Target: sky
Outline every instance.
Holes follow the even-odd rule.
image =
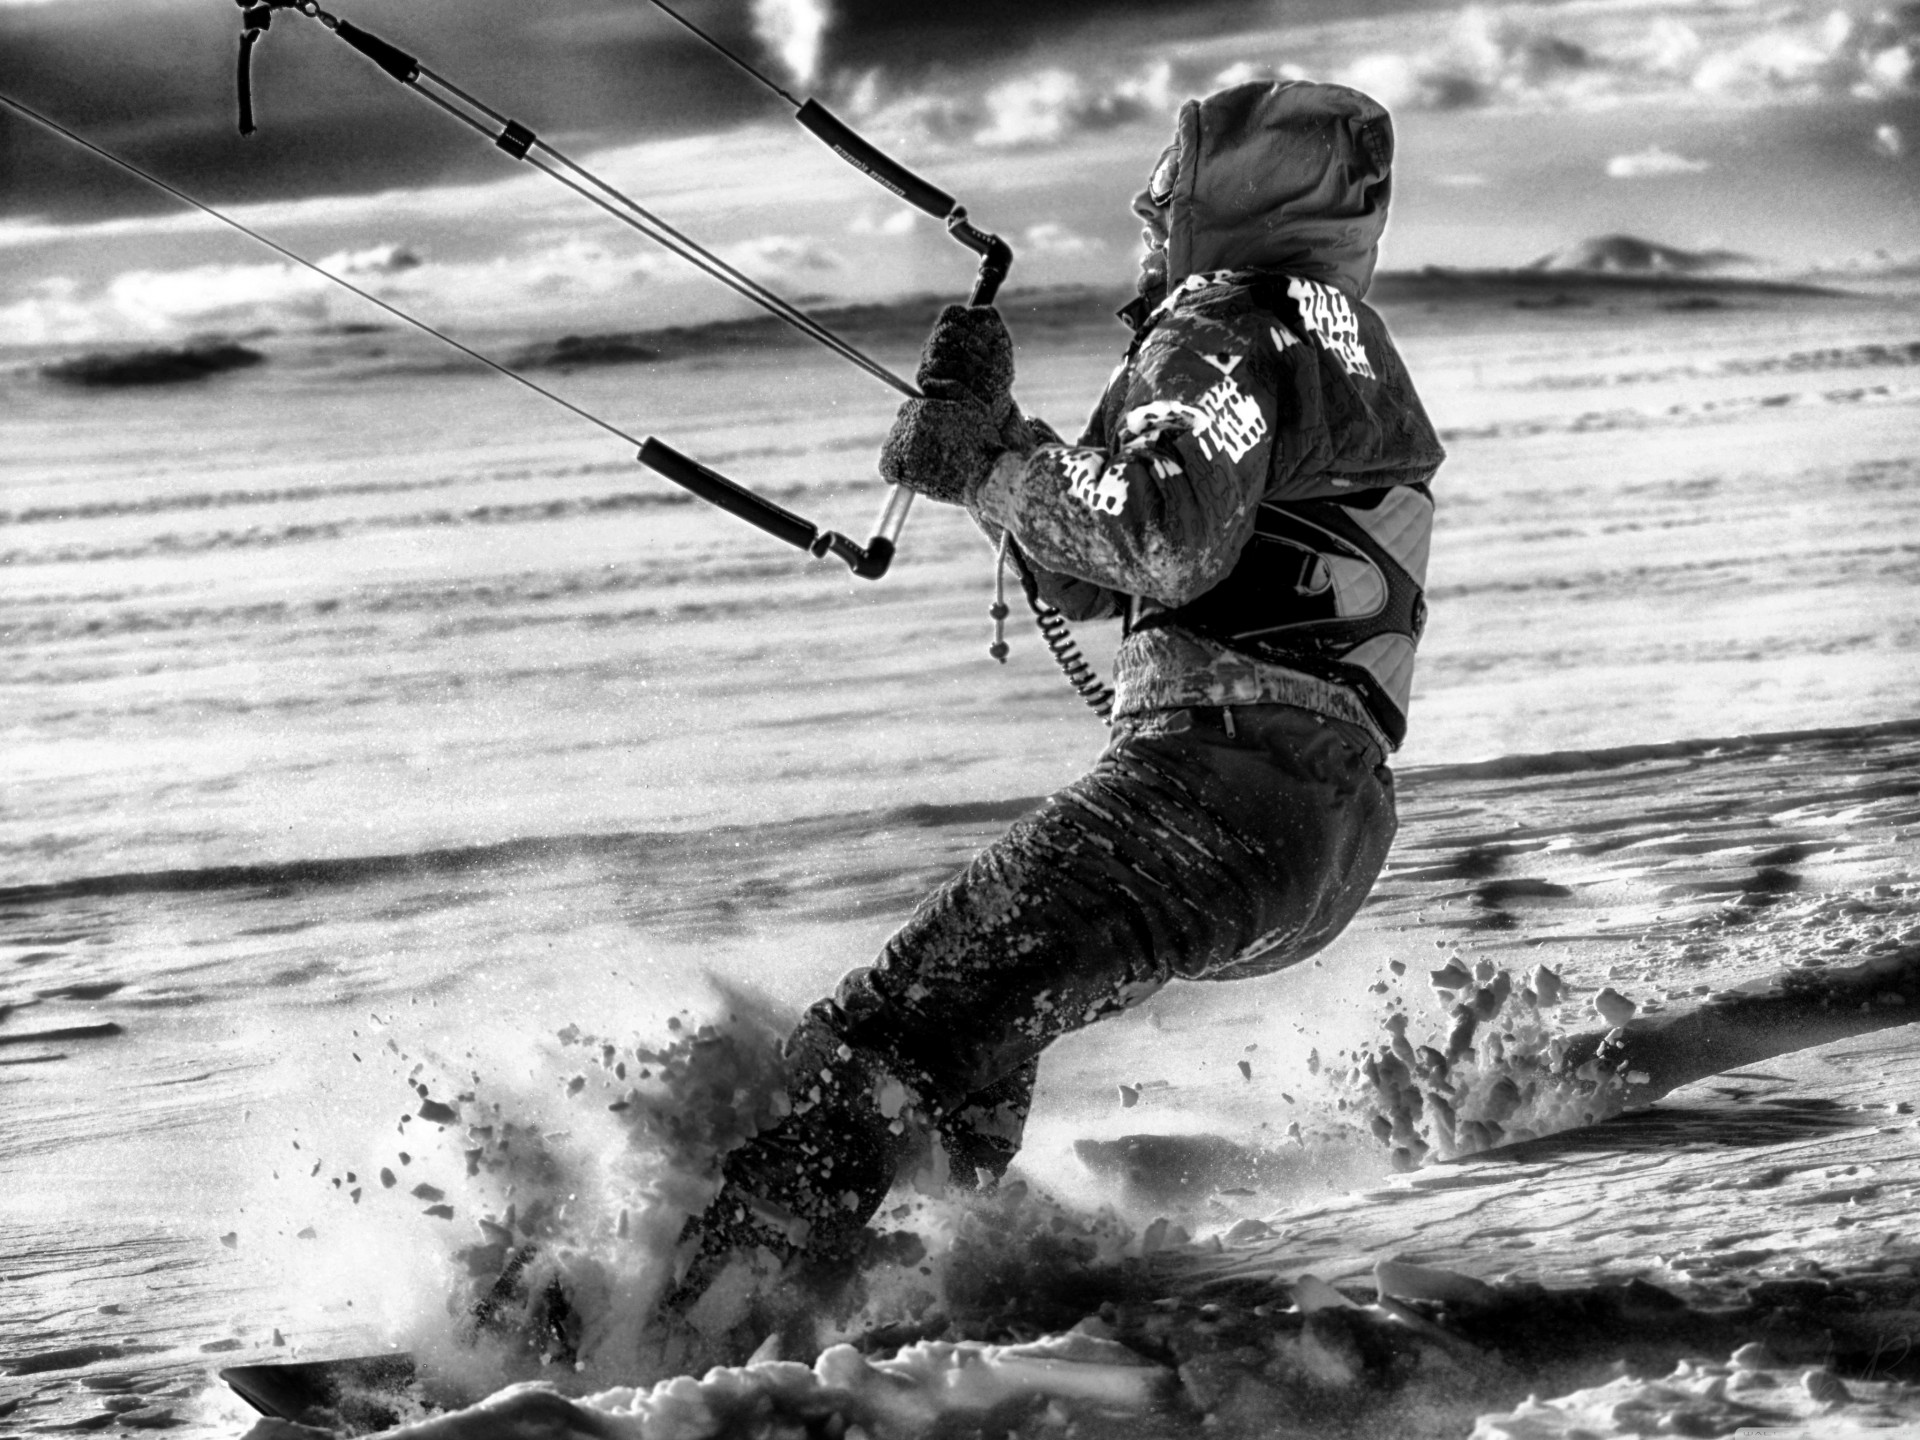
[[[1399,159],[1383,268],[1519,265],[1593,235],[1623,231],[1684,248],[1737,250],[1782,273],[1920,256],[1920,6],[1636,0],[1465,6],[1421,0],[978,0],[943,8],[876,0],[687,0],[679,7],[796,98],[816,98],[957,198],[1016,249],[1014,285],[1121,284],[1133,273],[1138,225],[1127,211],[1185,99],[1240,80],[1287,76],[1339,81],[1368,91],[1394,111]],[[235,133],[234,64],[240,10],[219,0],[0,0],[0,89],[309,257],[444,326],[540,333],[642,329],[738,312],[733,296],[411,95],[314,21],[283,10],[255,53],[256,136]],[[811,304],[965,291],[973,263],[941,231],[838,160],[792,121],[792,107],[640,0],[332,0],[337,13],[409,51],[781,292]],[[0,343],[92,345],[377,319],[361,302],[5,111],[0,115]]]

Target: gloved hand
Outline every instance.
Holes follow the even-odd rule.
[[[1005,448],[999,431],[979,404],[972,399],[926,398],[905,401],[881,449],[879,472],[892,483],[902,485],[931,500],[964,505],[989,473],[994,460]]]
[[[1013,406],[1011,389],[1014,373],[1012,340],[999,314],[990,306],[963,306],[955,304],[942,309],[924,345],[915,382],[927,395],[955,401],[967,396],[978,402],[995,428],[1004,425]]]

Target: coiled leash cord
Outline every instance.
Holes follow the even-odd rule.
[[[1010,612],[1005,597],[1005,574],[1010,565],[1017,576],[1041,637],[1058,667],[1084,703],[1104,723],[1110,724],[1115,693],[1099,676],[1081,652],[1062,613],[1039,596],[1037,581],[1013,544],[1009,532],[1002,532],[995,572],[994,600],[989,612],[993,622],[993,641],[989,647],[990,656],[1004,665],[1009,651],[1005,638],[1005,621]]]

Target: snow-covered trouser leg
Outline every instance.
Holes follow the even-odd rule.
[[[824,1258],[855,1254],[864,1238],[864,1225],[890,1188],[917,1140],[924,1143],[924,1125],[916,1125],[905,1088],[886,1073],[872,1053],[854,1050],[833,1031],[831,1002],[821,1002],[810,1010],[784,1045],[791,1113],[728,1155],[722,1163],[722,1189],[704,1213],[689,1222],[685,1238],[699,1237],[687,1271],[667,1305],[692,1303],[731,1253],[765,1248],[783,1260],[801,1252]]]
[[[812,1006],[789,1043],[796,1113],[727,1157],[723,1193],[700,1223],[729,1241],[813,1252],[849,1243],[884,1197],[912,1144],[916,1112],[940,1129],[952,1165],[998,1175],[1017,1150],[1038,1055],[1053,1039],[1142,1001],[1172,979],[1240,978],[1284,968],[1320,950],[1346,926],[1369,892],[1396,829],[1392,777],[1363,731],[1291,706],[1168,711],[1117,723],[1109,747],[1088,775],[1050,798],[920,906],[871,967],[847,975],[833,999]]]
[[[1282,969],[1322,949],[1345,927],[1372,887],[1396,828],[1392,781],[1376,746],[1359,730],[1292,706],[1235,706],[1229,723],[1218,710],[1181,710],[1118,722],[1110,745],[1090,774],[1050,798],[920,907],[871,967],[845,977],[836,996],[839,1035],[911,1085],[948,1131],[950,1152],[972,1148],[962,1135],[982,1096],[996,1119],[1024,1118],[1026,1097],[1003,1094],[1009,1081],[1030,1087],[1033,1061],[1051,1040],[1144,1000],[1171,979],[1240,978]]]

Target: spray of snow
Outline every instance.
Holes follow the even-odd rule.
[[[753,0],[752,21],[755,36],[779,57],[799,86],[813,84],[824,37],[832,22],[832,12],[827,0]]]
[[[738,1360],[776,1332],[809,1355],[876,1333],[1004,1342],[992,1317],[1057,1311],[1062,1328],[1075,1322],[1086,1275],[1186,1236],[1161,1225],[1137,1231],[1108,1208],[1089,1213],[1062,1205],[1015,1180],[986,1195],[952,1194],[905,1179],[881,1213],[857,1272],[827,1293],[803,1289],[759,1256],[739,1259],[683,1318],[660,1315],[659,1300],[675,1277],[684,1226],[716,1194],[721,1156],[789,1111],[779,1039],[786,1019],[756,997],[728,992],[707,1016],[675,1016],[664,1039],[608,1038],[571,1024],[547,1039],[526,1066],[490,1066],[491,1075],[391,1050],[390,1057],[412,1092],[400,1142],[412,1152],[369,1177],[369,1206],[384,1217],[396,1204],[422,1212],[435,1235],[442,1314],[424,1306],[396,1339],[416,1355],[436,1390],[470,1399],[509,1381],[539,1381],[574,1394],[642,1384]],[[950,1345],[925,1363],[969,1369],[980,1357]],[[850,1381],[836,1370],[800,1385],[842,1391]]]
[[[447,1272],[444,1313],[419,1319],[401,1339],[437,1381],[457,1392],[483,1394],[507,1379],[563,1378],[570,1388],[632,1382],[723,1357],[687,1351],[690,1336],[668,1333],[653,1319],[659,1297],[672,1281],[682,1229],[717,1191],[720,1156],[786,1112],[780,1040],[785,1020],[754,996],[723,991],[711,1019],[675,1016],[660,1041],[609,1040],[570,1024],[546,1040],[525,1066],[497,1067],[491,1075],[391,1050],[414,1094],[400,1143],[410,1149],[369,1178],[368,1199],[378,1210],[411,1200],[451,1242],[439,1240]]]
[[[1485,959],[1471,965],[1456,954],[1428,977],[1438,1013],[1423,1021],[1394,1001],[1383,1023],[1384,1041],[1314,1069],[1331,1085],[1344,1118],[1366,1128],[1391,1150],[1394,1167],[1405,1170],[1596,1122],[1622,1110],[1629,1091],[1630,1073],[1601,1055],[1570,1063],[1562,980],[1544,965],[1521,978]],[[1610,1025],[1623,1024],[1634,1006],[1607,989],[1592,1003]],[[1610,1014],[1605,1008],[1610,998],[1624,1006],[1624,1013]]]

